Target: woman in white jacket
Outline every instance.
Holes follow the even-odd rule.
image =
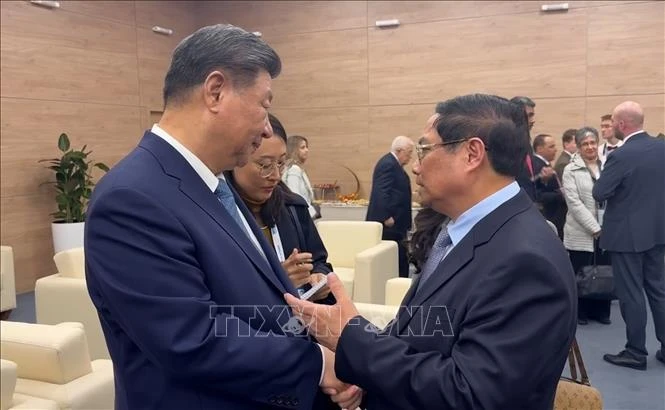
[[[593,264],[594,251],[597,265],[609,265],[609,258],[607,254],[598,250],[596,240],[600,236],[601,226],[599,219],[600,206],[593,198],[592,193],[593,185],[600,175],[601,165],[597,150],[598,140],[598,131],[591,127],[583,127],[576,132],[575,139],[578,151],[571,159],[570,163],[564,168],[563,177],[563,187],[568,208],[564,230],[564,246],[568,250],[574,271],[577,272],[581,267]],[[585,326],[590,318],[604,324],[610,324],[610,306],[611,300],[604,300],[580,298],[578,302],[578,324]]]
[[[305,137],[298,135],[288,136],[287,145],[287,149],[288,163],[286,171],[282,175],[283,182],[295,193],[304,198],[308,205],[308,210],[311,217],[315,218],[319,217],[317,210],[313,205],[314,195],[310,181],[304,168],[304,164],[308,157],[309,148],[308,147],[308,141]]]

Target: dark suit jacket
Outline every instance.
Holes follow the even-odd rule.
[[[560,238],[563,239],[563,229],[567,212],[567,205],[559,181],[554,175],[545,183],[539,179],[536,180],[537,203],[541,204],[541,211],[544,217],[555,225],[557,229]],[[534,171],[536,175],[540,173],[544,167],[549,166],[544,160],[534,155]]]
[[[571,156],[572,155],[568,154],[564,149],[560,155],[555,163],[554,168],[558,176],[560,181],[563,181],[563,172],[565,167],[569,162],[570,164]]]
[[[533,179],[530,171],[526,163],[526,159],[522,162],[522,166],[516,178],[516,180],[519,185],[525,192],[531,200],[535,202],[537,200],[535,183]],[[535,167],[536,162],[535,157],[530,150],[527,155],[530,156],[532,164]],[[534,176],[536,174],[534,171]]]
[[[656,246],[665,244],[665,141],[651,137],[644,132],[633,136],[620,147],[609,155],[601,174],[593,189],[593,196],[598,202],[607,201],[600,241],[600,247],[608,251],[621,252],[644,252]]]
[[[376,221],[382,223],[391,217],[395,220],[394,226],[389,228],[384,226],[384,233],[392,233],[404,237],[412,225],[411,186],[409,177],[392,153],[388,153],[377,162],[373,173],[371,193],[366,217],[366,221]]]
[[[94,192],[89,206],[85,237],[86,275],[90,296],[98,311],[115,372],[115,404],[117,409],[178,409],[187,408],[270,409],[287,408],[310,409],[315,405],[322,365],[320,349],[306,337],[293,337],[284,331],[291,315],[288,309],[276,308],[284,305],[283,292],[296,293],[275,255],[245,206],[236,195],[236,200],[260,243],[265,259],[194,170],[176,150],[156,135],[147,132],[137,147],[101,179]]]
[[[419,292],[414,292],[418,285],[416,280],[406,296],[396,321],[382,334],[367,332],[369,322],[360,317],[354,318],[344,329],[336,349],[336,372],[341,379],[366,389],[367,408],[371,410],[510,409],[552,409],[555,391],[576,329],[576,286],[570,261],[563,246],[523,191],[480,220],[448,254]]]

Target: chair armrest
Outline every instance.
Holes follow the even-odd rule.
[[[37,323],[54,325],[63,322],[78,322],[83,324],[85,331],[91,359],[106,359],[110,358],[96,308],[93,304],[88,292],[85,279],[66,277],[56,274],[36,280],[35,291],[36,319]]]
[[[399,277],[390,279],[386,282],[385,299],[385,305],[401,305],[402,302],[412,283],[412,278],[403,278]]]
[[[16,308],[16,295],[15,282],[14,259],[12,247],[6,246],[1,246],[0,251],[1,264],[0,271],[0,312],[4,312]]]
[[[398,306],[389,306],[376,304],[360,303],[355,303],[355,305],[361,316],[362,316],[380,329],[384,329],[396,316],[398,311]]]
[[[392,241],[381,241],[380,243],[357,254],[355,259],[354,294],[354,302],[381,304],[385,301],[385,284],[387,280],[398,276],[398,248],[396,242]]]

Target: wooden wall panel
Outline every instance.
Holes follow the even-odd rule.
[[[136,12],[136,26],[147,28],[151,28],[156,25],[174,30],[174,36],[182,38],[191,33],[194,28],[201,25],[201,2],[193,1],[147,1],[141,0],[135,2]]]
[[[586,120],[588,125],[592,126],[599,129],[601,116],[607,114],[611,114],[614,108],[622,102],[629,100],[637,102],[642,106],[645,114],[645,130],[654,136],[661,132],[665,133],[665,94],[657,95],[633,95],[623,96],[591,97],[587,98]]]
[[[316,33],[288,35],[274,38],[270,43],[280,55],[283,63],[282,73],[274,82],[275,103],[282,107],[330,107],[367,105],[368,101],[367,62],[367,48],[366,33],[364,29],[360,30],[331,31]]]
[[[266,39],[271,39],[278,34],[287,34],[322,31],[331,31],[366,27],[367,3],[363,1],[226,1],[222,2],[214,1],[205,1],[204,7],[206,11],[202,13],[204,24],[229,23],[242,27],[249,31],[261,31]]]
[[[35,41],[19,36],[3,33],[1,49],[1,75],[0,90],[2,96],[46,100],[84,101],[109,104],[138,105],[138,88],[136,54],[114,52],[48,45],[40,41]]]
[[[91,1],[84,1],[76,0],[74,1],[60,1],[61,5],[61,10],[81,14],[98,19],[114,20],[131,25],[135,25],[136,16],[135,11],[135,5],[133,1],[103,1],[99,0]]]
[[[505,95],[528,95],[535,98],[584,95],[585,83],[585,44],[578,40],[586,35],[586,16],[584,11],[574,10],[565,15],[548,15],[524,14],[503,16],[499,18],[484,18],[406,25],[394,30],[369,29],[369,61],[370,105],[394,104],[397,100],[403,103],[421,103],[437,101],[445,97],[474,92],[484,92]],[[548,31],[542,30],[547,25]]]
[[[610,6],[588,9],[589,17],[588,50],[587,94],[592,95],[659,93],[665,92],[665,26],[664,22],[665,2],[650,2],[642,4]]]

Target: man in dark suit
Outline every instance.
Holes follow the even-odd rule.
[[[250,154],[272,131],[266,116],[272,100],[271,79],[279,74],[282,65],[275,51],[253,34],[227,24],[202,28],[182,41],[175,50],[164,84],[165,111],[159,123],[146,132],[139,145],[102,178],[93,193],[88,212],[85,237],[86,277],[90,296],[97,309],[115,371],[115,409],[174,409],[191,408],[268,409],[287,408],[310,409],[326,401],[319,387],[337,386],[338,395],[345,386],[336,381],[332,367],[334,355],[305,335],[285,333],[292,318],[283,307],[283,294],[296,292],[251,215],[224,178],[222,172],[247,163]]]
[[[515,96],[510,101],[520,107],[523,111],[528,123],[528,131],[525,136],[526,143],[529,147],[524,160],[521,165],[518,173],[516,177],[516,181],[534,203],[537,199],[537,195],[535,181],[536,174],[534,171],[534,163],[535,161],[534,154],[531,148],[530,132],[535,123],[535,103],[531,98],[524,96]]]
[[[336,351],[336,371],[340,378],[365,389],[367,409],[552,409],[556,389],[576,327],[576,288],[573,271],[563,245],[514,179],[527,151],[525,117],[519,108],[499,96],[469,95],[448,100],[443,106],[435,127],[425,135],[426,142],[417,146],[419,162],[414,168],[418,184],[426,191],[433,209],[450,216],[451,220],[439,233],[421,273],[408,292],[395,320],[383,331],[376,331],[357,311],[334,274],[330,279],[330,287],[338,302],[335,306],[319,306],[285,295],[286,299],[304,319],[323,344]]]
[[[375,221],[383,224],[383,239],[397,242],[399,255],[399,277],[408,277],[408,259],[407,250],[404,242],[406,235],[412,224],[411,188],[410,179],[403,167],[411,161],[414,144],[412,140],[404,136],[398,136],[393,141],[390,153],[383,156],[377,163],[373,172],[371,193],[366,217],[366,221]]]
[[[533,139],[534,158],[535,156],[534,169],[536,177],[537,202],[540,206],[541,211],[544,217],[556,226],[559,237],[563,240],[563,229],[565,222],[567,207],[558,175],[553,170],[551,164],[555,157],[557,150],[555,142],[552,136],[545,134],[539,134]]]
[[[557,175],[559,179],[559,181],[563,181],[563,172],[565,167],[570,161],[572,157],[577,151],[577,147],[575,141],[575,135],[577,131],[576,129],[568,129],[563,133],[562,138],[562,142],[563,150],[561,154],[555,163],[554,168]]]
[[[643,129],[644,115],[640,105],[629,100],[617,106],[612,115],[612,122],[615,134],[624,144],[610,155],[593,189],[593,196],[598,202],[607,201],[600,239],[600,247],[610,252],[615,282],[615,291],[620,303],[621,313],[626,325],[627,342],[624,350],[617,354],[605,354],[604,359],[612,364],[643,370],[647,368],[646,329],[647,312],[644,297],[645,292],[651,308],[657,338],[661,345],[655,356],[658,360],[665,363],[665,187],[665,142],[649,136]]]

